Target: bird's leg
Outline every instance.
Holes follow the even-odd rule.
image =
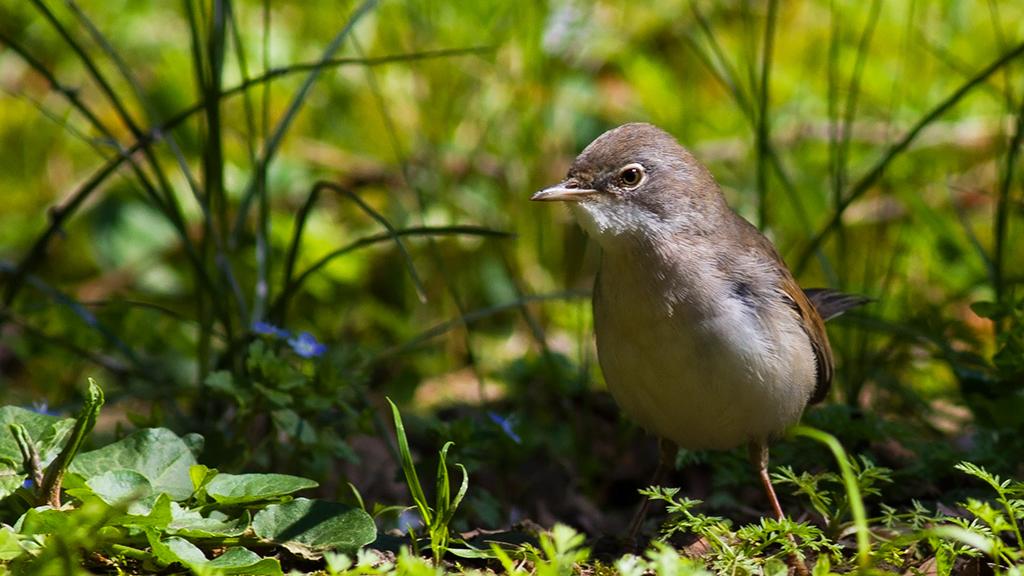
[[[674,467],[676,458],[678,451],[678,446],[674,443],[668,440],[662,438],[658,438],[659,459],[655,473],[650,484],[652,486],[660,485],[665,479],[669,471]],[[633,542],[638,535],[647,514],[650,503],[650,497],[644,497],[640,506],[630,525],[628,536],[628,541]]]
[[[750,442],[749,447],[749,459],[758,471],[759,476],[772,504],[773,509],[778,520],[784,520],[785,516],[782,510],[768,473],[769,451],[764,439],[757,439]],[[809,573],[805,565],[794,552],[788,556],[796,576],[808,576]],[[795,537],[790,533],[787,538],[796,545]]]
[[[768,473],[769,451],[765,440],[752,440],[749,445],[749,457],[751,462],[758,471],[759,476],[771,503],[777,519],[782,520],[785,516],[782,510]]]

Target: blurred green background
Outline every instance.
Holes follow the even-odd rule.
[[[654,458],[653,441],[621,418],[603,389],[593,345],[588,295],[599,253],[562,208],[529,203],[532,192],[562,179],[574,155],[599,134],[626,121],[651,121],[672,133],[715,173],[731,206],[770,235],[803,286],[828,286],[875,297],[874,304],[829,325],[838,365],[831,405],[808,416],[847,445],[920,480],[899,497],[943,493],[949,464],[965,454],[997,470],[1020,473],[1019,433],[1024,423],[1024,330],[1020,289],[1024,269],[1020,151],[1024,97],[1024,4],[1016,1],[606,2],[81,2],[0,1],[0,379],[4,403],[73,410],[86,377],[95,377],[108,393],[107,436],[144,424],[204,433],[209,463],[225,469],[303,470],[339,498],[350,498],[346,481],[385,504],[408,497],[391,485],[396,468],[368,472],[393,454],[380,408],[388,395],[413,414],[409,433],[427,460],[448,439],[473,479],[468,524],[498,525],[520,517],[565,518],[597,531],[608,524],[560,491],[543,507],[537,489],[561,485],[604,510],[615,500],[626,511]],[[741,485],[716,505],[738,507],[757,480],[734,455],[691,456],[712,469],[715,486]],[[312,336],[329,347],[323,355],[301,358],[280,339],[251,330],[257,321]],[[815,449],[781,447],[784,464],[827,462]],[[700,486],[702,480],[689,473],[675,481]]]

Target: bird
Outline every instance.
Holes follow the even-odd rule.
[[[578,154],[563,182],[536,192],[530,200],[566,203],[583,230],[601,247],[600,265],[592,293],[593,321],[599,363],[608,388],[621,410],[658,439],[659,461],[652,484],[661,484],[674,463],[678,450],[732,449],[745,443],[777,518],[785,518],[768,474],[769,444],[799,421],[806,406],[825,399],[834,375],[833,356],[823,322],[869,300],[829,289],[801,289],[773,244],[760,230],[730,208],[711,172],[670,134],[648,123],[629,123],[605,132]],[[629,538],[635,540],[646,516],[649,500],[645,499],[630,525]]]

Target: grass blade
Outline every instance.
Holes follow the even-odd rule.
[[[583,298],[589,298],[592,293],[588,290],[571,290],[523,297],[510,302],[464,314],[457,318],[437,325],[421,333],[415,337],[399,345],[394,346],[383,351],[366,360],[364,364],[369,365],[384,358],[405,352],[417,347],[427,341],[459,326],[467,325],[498,313],[518,308],[528,303],[553,300]]]
[[[296,278],[290,281],[286,275],[283,289],[270,308],[270,316],[279,320],[278,324],[284,324],[284,313],[287,302],[296,291],[304,284],[306,280],[329,263],[333,259],[361,248],[392,240],[396,237],[413,236],[431,236],[462,235],[501,238],[513,238],[514,234],[473,226],[424,227],[395,230],[394,234],[388,233],[383,233],[362,238],[329,253],[317,261]]]
[[[852,186],[849,193],[836,208],[835,213],[823,229],[816,234],[797,260],[797,265],[793,267],[795,276],[800,275],[810,259],[829,235],[840,226],[843,213],[856,200],[869,190],[881,177],[890,163],[903,153],[924,129],[947,112],[971,92],[974,88],[983,83],[993,74],[1024,53],[1024,41],[993,61],[918,120],[904,136],[887,150],[875,165]]]
[[[305,101],[306,95],[328,62],[341,47],[342,43],[349,35],[358,21],[377,5],[379,0],[364,0],[351,14],[343,27],[332,39],[324,50],[318,65],[314,66],[293,96],[285,112],[267,141],[257,172],[264,171],[272,160],[280,144]],[[257,191],[257,179],[251,178],[245,189],[235,220],[235,225],[231,235],[232,241],[236,241],[241,232],[248,217],[248,211]]]
[[[857,533],[857,563],[859,573],[866,574],[870,570],[871,556],[870,533],[865,509],[856,476],[850,464],[848,455],[834,436],[811,427],[799,425],[791,429],[790,435],[807,437],[826,445],[833,454],[839,466]]]
[[[387,398],[392,410],[403,471],[412,496],[426,526],[432,525],[433,515],[428,505],[416,472],[409,447],[400,413],[391,399]]]
[[[320,181],[315,183],[306,201],[296,216],[295,228],[286,259],[284,277],[286,284],[293,272],[297,253],[306,219],[312,207],[318,198],[321,190],[325,189],[333,191],[351,200],[358,206],[386,229],[388,234],[395,242],[404,259],[420,300],[426,302],[425,290],[419,277],[415,270],[412,260],[395,229],[386,218],[367,204],[355,193],[334,183],[326,181]]]

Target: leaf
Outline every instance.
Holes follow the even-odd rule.
[[[293,402],[293,395],[279,391],[259,383],[253,383],[253,388],[273,406],[278,408],[291,405]]]
[[[207,566],[218,569],[221,574],[241,574],[259,576],[278,576],[283,574],[279,560],[272,558],[263,558],[248,549],[241,547],[232,547],[216,558],[208,563]]]
[[[274,410],[271,414],[272,419],[276,427],[288,437],[306,445],[311,445],[316,443],[318,439],[316,428],[305,419],[300,417],[294,410],[288,409]]]
[[[228,537],[235,537],[243,535],[249,527],[252,519],[249,510],[245,509],[238,517],[233,518],[224,512],[215,510],[204,516],[197,510],[184,508],[173,501],[170,506],[172,519],[166,529],[166,533],[197,538]]]
[[[411,494],[419,510],[422,519],[425,525],[432,525],[433,514],[428,504],[417,475],[405,433],[404,425],[399,411],[393,402],[388,397],[388,401],[391,406],[396,429],[396,435],[398,443],[402,466]]]
[[[148,530],[146,535],[150,537],[150,542],[153,553],[157,559],[166,565],[178,563],[188,566],[203,564],[209,562],[202,550],[183,538],[177,537],[172,537],[161,540],[155,538],[156,533]]]
[[[122,507],[121,511],[115,510],[114,515],[104,522],[110,526],[151,526],[165,529],[172,520],[171,501],[169,494],[153,492],[149,479],[137,472],[125,470],[117,470],[98,475],[86,481],[80,474],[68,473],[64,480],[65,493],[85,503],[102,506],[105,511],[113,507]]]
[[[172,502],[169,495],[161,492],[154,500],[152,496],[142,501],[133,502],[129,507],[129,513],[112,518],[108,523],[109,525],[132,526],[150,526],[164,530],[172,520],[171,506]]]
[[[10,527],[5,525],[0,525],[0,562],[5,562],[26,554],[28,552],[21,547],[18,534]]]
[[[131,501],[140,499],[152,493],[152,486],[148,479],[141,473],[129,470],[112,470],[88,479],[86,483],[90,489],[106,503],[112,505],[126,504]]]
[[[199,464],[189,468],[189,476],[192,483],[194,493],[197,492],[206,487],[207,484],[213,480],[219,473],[216,469],[211,469],[204,465]]]
[[[60,493],[63,477],[78,454],[86,437],[95,425],[100,409],[104,402],[104,395],[101,388],[90,377],[88,391],[85,401],[79,414],[75,420],[74,425],[58,455],[47,468],[37,494],[37,504],[47,503],[55,507],[60,507]]]
[[[165,492],[161,492],[154,501],[152,497],[129,504],[126,515],[114,518],[109,524],[125,526],[152,526],[163,529],[171,523],[171,497]]]
[[[251,403],[252,398],[249,392],[236,385],[234,378],[231,372],[226,370],[221,370],[210,373],[204,381],[204,385],[214,392],[224,397],[233,398],[238,405],[244,409]]]
[[[763,571],[764,576],[786,576],[788,573],[788,567],[783,561],[777,558],[769,558],[764,564]]]
[[[22,455],[13,436],[8,431],[10,424],[17,424],[23,426],[33,440],[43,466],[48,465],[58,454],[67,435],[74,425],[75,419],[42,414],[31,410],[13,406],[0,407],[0,460],[8,459],[15,463],[22,463]]]
[[[462,482],[454,500],[450,504],[444,514],[442,521],[443,525],[448,526],[451,522],[454,516],[454,514],[468,490],[468,473],[463,465],[459,463],[455,463],[462,473]]]
[[[245,474],[239,475],[220,473],[205,486],[207,494],[220,504],[237,504],[259,502],[278,498],[300,490],[317,487],[319,484],[315,481],[295,476],[279,474]]]
[[[957,526],[946,525],[944,526],[939,526],[923,531],[922,534],[940,538],[956,540],[983,552],[990,555],[994,549],[992,538],[965,529]]]
[[[82,509],[68,511],[54,509],[45,505],[36,508],[30,509],[19,519],[14,528],[24,535],[51,534],[55,533],[68,532],[79,525],[80,518],[96,512],[95,507],[84,514]]]
[[[117,442],[96,450],[80,454],[72,463],[70,469],[88,479],[112,470],[128,470],[138,472],[147,478],[155,492],[166,492],[175,500],[183,500],[189,497],[193,490],[188,470],[197,463],[189,445],[171,431],[163,428],[139,430]]]
[[[294,553],[309,558],[317,558],[324,550],[333,549],[344,552],[353,552],[376,539],[376,528],[374,522],[364,511],[340,503],[300,498],[289,502],[271,505],[258,513],[253,520],[253,529],[258,537],[283,546]]]
[[[194,458],[199,458],[205,447],[205,439],[200,434],[194,433],[190,433],[180,437],[182,442],[188,447]]]
[[[28,475],[22,468],[13,461],[7,458],[0,458],[0,499],[5,498],[22,486]]]
[[[240,574],[263,576],[279,576],[283,574],[279,561],[271,558],[262,558],[250,550],[239,547],[232,547],[213,560],[208,560],[202,550],[187,540],[177,537],[172,537],[158,541],[154,532],[147,532],[154,555],[165,565],[176,563],[181,564],[200,574],[214,572],[227,575]]]

